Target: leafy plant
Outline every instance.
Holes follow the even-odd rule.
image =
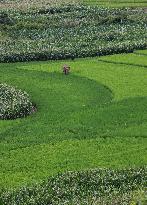
[[[13,21],[9,15],[7,14],[9,13],[7,13],[3,11],[4,12],[0,12],[0,26],[1,24],[4,25],[13,25],[14,22]]]
[[[118,53],[131,52],[135,49],[143,49],[147,47],[146,38],[146,25],[147,19],[143,9],[112,9],[95,7],[77,6],[61,6],[36,10],[30,10],[27,12],[15,12],[9,11],[15,22],[15,25],[6,25],[0,29],[5,35],[0,42],[1,49],[0,54],[0,62],[15,62],[20,61],[65,59],[69,58],[98,56]]]
[[[134,168],[118,170],[106,169],[100,169],[90,170],[78,172],[69,172],[52,177],[40,184],[37,184],[31,187],[23,187],[17,190],[11,191],[7,191],[1,195],[1,199],[4,205],[40,205],[46,205],[50,204],[55,205],[87,204],[98,204],[109,205],[107,204],[116,205],[127,205],[131,204],[132,196],[133,191],[145,188],[146,184],[146,166],[141,168]]]
[[[22,91],[6,84],[0,84],[0,119],[13,119],[21,117],[24,117],[32,113],[35,109],[32,103],[28,94],[24,91]]]

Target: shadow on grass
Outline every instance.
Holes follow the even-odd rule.
[[[147,66],[146,65],[136,64],[131,63],[119,62],[113,61],[105,60],[99,59],[101,60],[97,60],[105,63],[115,64],[116,66],[117,64],[120,65],[124,65],[131,66],[140,67],[147,68]]]
[[[79,77],[72,74],[65,76],[60,73],[51,73],[36,71],[31,71],[13,68],[14,69],[5,69],[1,69],[3,76],[1,81],[10,84],[12,84],[26,90],[32,96],[33,100],[37,105],[37,113],[24,119],[20,119],[19,121],[13,121],[11,127],[6,127],[5,131],[1,132],[0,141],[9,144],[11,148],[31,146],[31,145],[36,144],[54,142],[70,139],[94,138],[98,136],[112,136],[118,133],[122,135],[125,133],[125,137],[134,135],[137,136],[147,136],[142,133],[136,134],[136,131],[130,130],[126,135],[125,130],[134,126],[138,126],[144,123],[147,123],[147,97],[141,97],[131,98],[117,102],[112,102],[113,95],[110,89],[105,86],[94,81],[83,77]],[[6,124],[5,120],[2,126]]]

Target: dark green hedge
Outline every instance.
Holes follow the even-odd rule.
[[[43,60],[52,60],[85,57],[89,57],[113,54],[118,53],[126,53],[131,52],[135,49],[143,49],[147,48],[146,35],[147,17],[142,9],[112,9],[95,7],[77,6],[60,6],[62,7],[57,7],[34,10],[23,12],[13,12],[2,14],[2,22],[0,22],[2,36],[0,43],[1,50],[0,51],[0,62],[15,62],[20,61]],[[13,24],[9,24],[9,19],[13,20]]]
[[[7,205],[57,205],[86,204],[97,204],[129,205],[133,199],[131,193],[136,190],[141,189],[145,189],[147,180],[147,170],[146,166],[141,168],[134,168],[120,170],[104,169],[99,169],[77,172],[68,172],[64,174],[59,174],[58,176],[52,177],[40,184],[36,185],[32,187],[23,187],[18,190],[4,192],[0,197],[2,204]]]
[[[78,50],[65,50],[57,52],[58,51],[44,51],[28,53],[20,53],[8,55],[1,55],[0,58],[0,62],[8,63],[9,62],[19,62],[37,60],[35,61],[42,60],[40,61],[51,60],[71,59],[78,58],[80,58],[91,57],[109,55],[113,54],[126,53],[130,53],[138,49],[143,49],[147,47],[147,46],[146,42],[142,42],[138,43],[134,42],[135,43],[126,42],[128,43],[120,44],[111,44],[106,46],[102,46],[98,48],[93,48],[92,50],[88,49]]]

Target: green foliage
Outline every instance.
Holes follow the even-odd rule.
[[[147,97],[147,80],[146,64],[146,60],[145,56],[134,54],[124,54],[97,58],[77,59],[69,61],[56,61],[6,64],[0,64],[0,81],[5,82],[26,91],[30,94],[32,101],[37,103],[37,112],[23,119],[18,119],[14,121],[0,121],[0,154],[1,158],[0,187],[6,187],[21,186],[22,184],[31,183],[44,179],[50,175],[69,170],[79,170],[98,167],[113,167],[118,168],[134,166],[137,167],[147,164],[147,160],[146,156],[147,152],[146,146],[147,140]],[[62,74],[61,69],[64,64],[69,64],[71,68],[71,73],[67,77]],[[111,63],[103,62],[103,60],[113,61]],[[138,66],[142,63],[142,67]],[[118,62],[115,65],[114,61]]]
[[[25,92],[15,88],[6,84],[0,84],[0,119],[13,119],[21,117],[24,117],[32,113],[34,109],[33,105],[30,101],[29,95]]]
[[[141,167],[147,163],[146,155],[147,133],[147,95],[146,50],[135,51],[134,54],[109,56],[98,58],[73,60],[77,57],[98,56],[126,52],[131,52],[135,49],[146,49],[146,18],[145,9],[107,9],[95,7],[77,6],[46,6],[46,1],[43,1],[44,5],[41,9],[35,5],[26,10],[25,0],[18,3],[23,7],[20,11],[12,9],[0,12],[0,45],[1,49],[0,62],[10,62],[55,59],[74,59],[70,61],[46,62],[4,64],[0,64],[0,86],[1,104],[3,108],[2,119],[10,119],[25,116],[33,112],[34,107],[26,93],[13,87],[18,87],[30,93],[31,97],[37,104],[38,112],[23,119],[9,120],[0,120],[0,161],[1,165],[0,178],[0,204],[5,205],[40,204],[91,204],[134,205],[141,197],[137,199],[134,193],[139,192],[146,187],[146,168],[122,169],[122,167]],[[68,77],[60,74],[58,70],[67,62],[71,65],[71,73]],[[127,6],[128,1],[119,2],[105,1],[98,2],[99,5],[110,6]],[[70,170],[84,170],[89,169],[89,171],[75,172],[69,172],[51,177],[42,183],[32,184],[53,175]],[[131,0],[129,5],[144,5],[146,4]],[[111,167],[111,169],[90,169],[96,167]],[[13,187],[22,187],[15,190],[7,191]],[[96,4],[95,0],[86,3]],[[5,82],[14,86],[6,86]],[[112,170],[112,168],[120,168],[120,170]],[[18,103],[13,104],[14,100]],[[24,103],[28,102],[29,106]]]
[[[10,16],[9,17],[8,13],[3,11],[4,12],[0,12],[0,26],[5,25],[11,25],[11,27],[14,23]]]
[[[130,205],[132,198],[132,192],[136,190],[145,188],[146,184],[146,174],[147,170],[145,166],[144,168],[132,169],[113,170],[111,169],[99,169],[77,172],[69,172],[52,177],[40,184],[35,185],[32,187],[23,187],[17,190],[3,193],[0,197],[4,205],[23,205],[41,205],[41,204],[45,205],[52,204],[56,205],[65,204],[71,205],[72,204],[100,204],[107,205],[105,204],[114,205]]]
[[[86,5],[97,5],[103,7],[113,7],[111,8],[118,7],[132,7],[130,8],[142,7],[146,8],[147,7],[147,3],[146,0],[107,0],[58,0],[54,1],[50,0],[20,0],[22,1],[14,0],[3,0],[0,2],[0,6],[2,9],[21,10],[25,11],[30,9],[30,8],[34,9],[38,8],[42,8],[42,10],[45,8],[56,6],[66,5],[70,4],[75,5],[85,4]]]
[[[116,53],[131,52],[135,49],[141,49],[146,48],[146,22],[147,22],[145,13],[143,9],[111,9],[95,7],[77,6],[63,6],[61,7],[52,7],[47,9],[30,10],[27,12],[10,12],[11,15],[15,23],[14,25],[6,25],[1,28],[2,33],[5,35],[0,42],[1,49],[0,62],[15,62],[20,61],[64,59],[70,58],[107,55]]]

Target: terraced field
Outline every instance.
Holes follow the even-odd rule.
[[[112,167],[118,168],[134,166],[138,167],[147,163],[146,153],[147,143],[147,109],[146,105],[147,101],[147,69],[146,51],[139,51],[133,54],[126,54],[95,58],[77,59],[74,61],[56,61],[23,63],[5,64],[0,64],[1,77],[0,81],[20,88],[27,91],[31,96],[32,100],[37,104],[37,112],[31,116],[24,119],[19,119],[12,121],[0,121],[1,139],[0,147],[1,159],[0,187],[8,187],[19,186],[26,183],[31,183],[45,178],[60,171],[73,170],[77,170],[100,167]],[[61,72],[61,66],[66,63],[70,64],[72,73],[68,76],[64,76]],[[142,52],[144,55],[137,54]]]
[[[147,7],[147,1],[145,0],[83,0],[83,1],[85,4],[94,5],[104,6],[105,8],[105,6],[110,7]]]
[[[146,34],[147,22],[146,10],[147,0],[98,1],[78,0],[73,1],[67,0],[63,1],[59,0],[31,1],[4,0],[0,2],[0,120],[0,205],[79,205],[126,205],[147,204],[146,188],[147,174],[147,66]],[[64,75],[62,68],[66,64],[71,67],[69,75]]]
[[[36,1],[32,0],[20,0],[22,1],[14,0],[4,0],[0,2],[0,8],[6,9],[10,8],[11,9],[20,9],[22,10],[30,8],[38,8],[48,6],[68,4],[79,4],[94,5],[98,5],[104,7],[147,7],[147,1],[145,0],[107,0],[39,0]]]

